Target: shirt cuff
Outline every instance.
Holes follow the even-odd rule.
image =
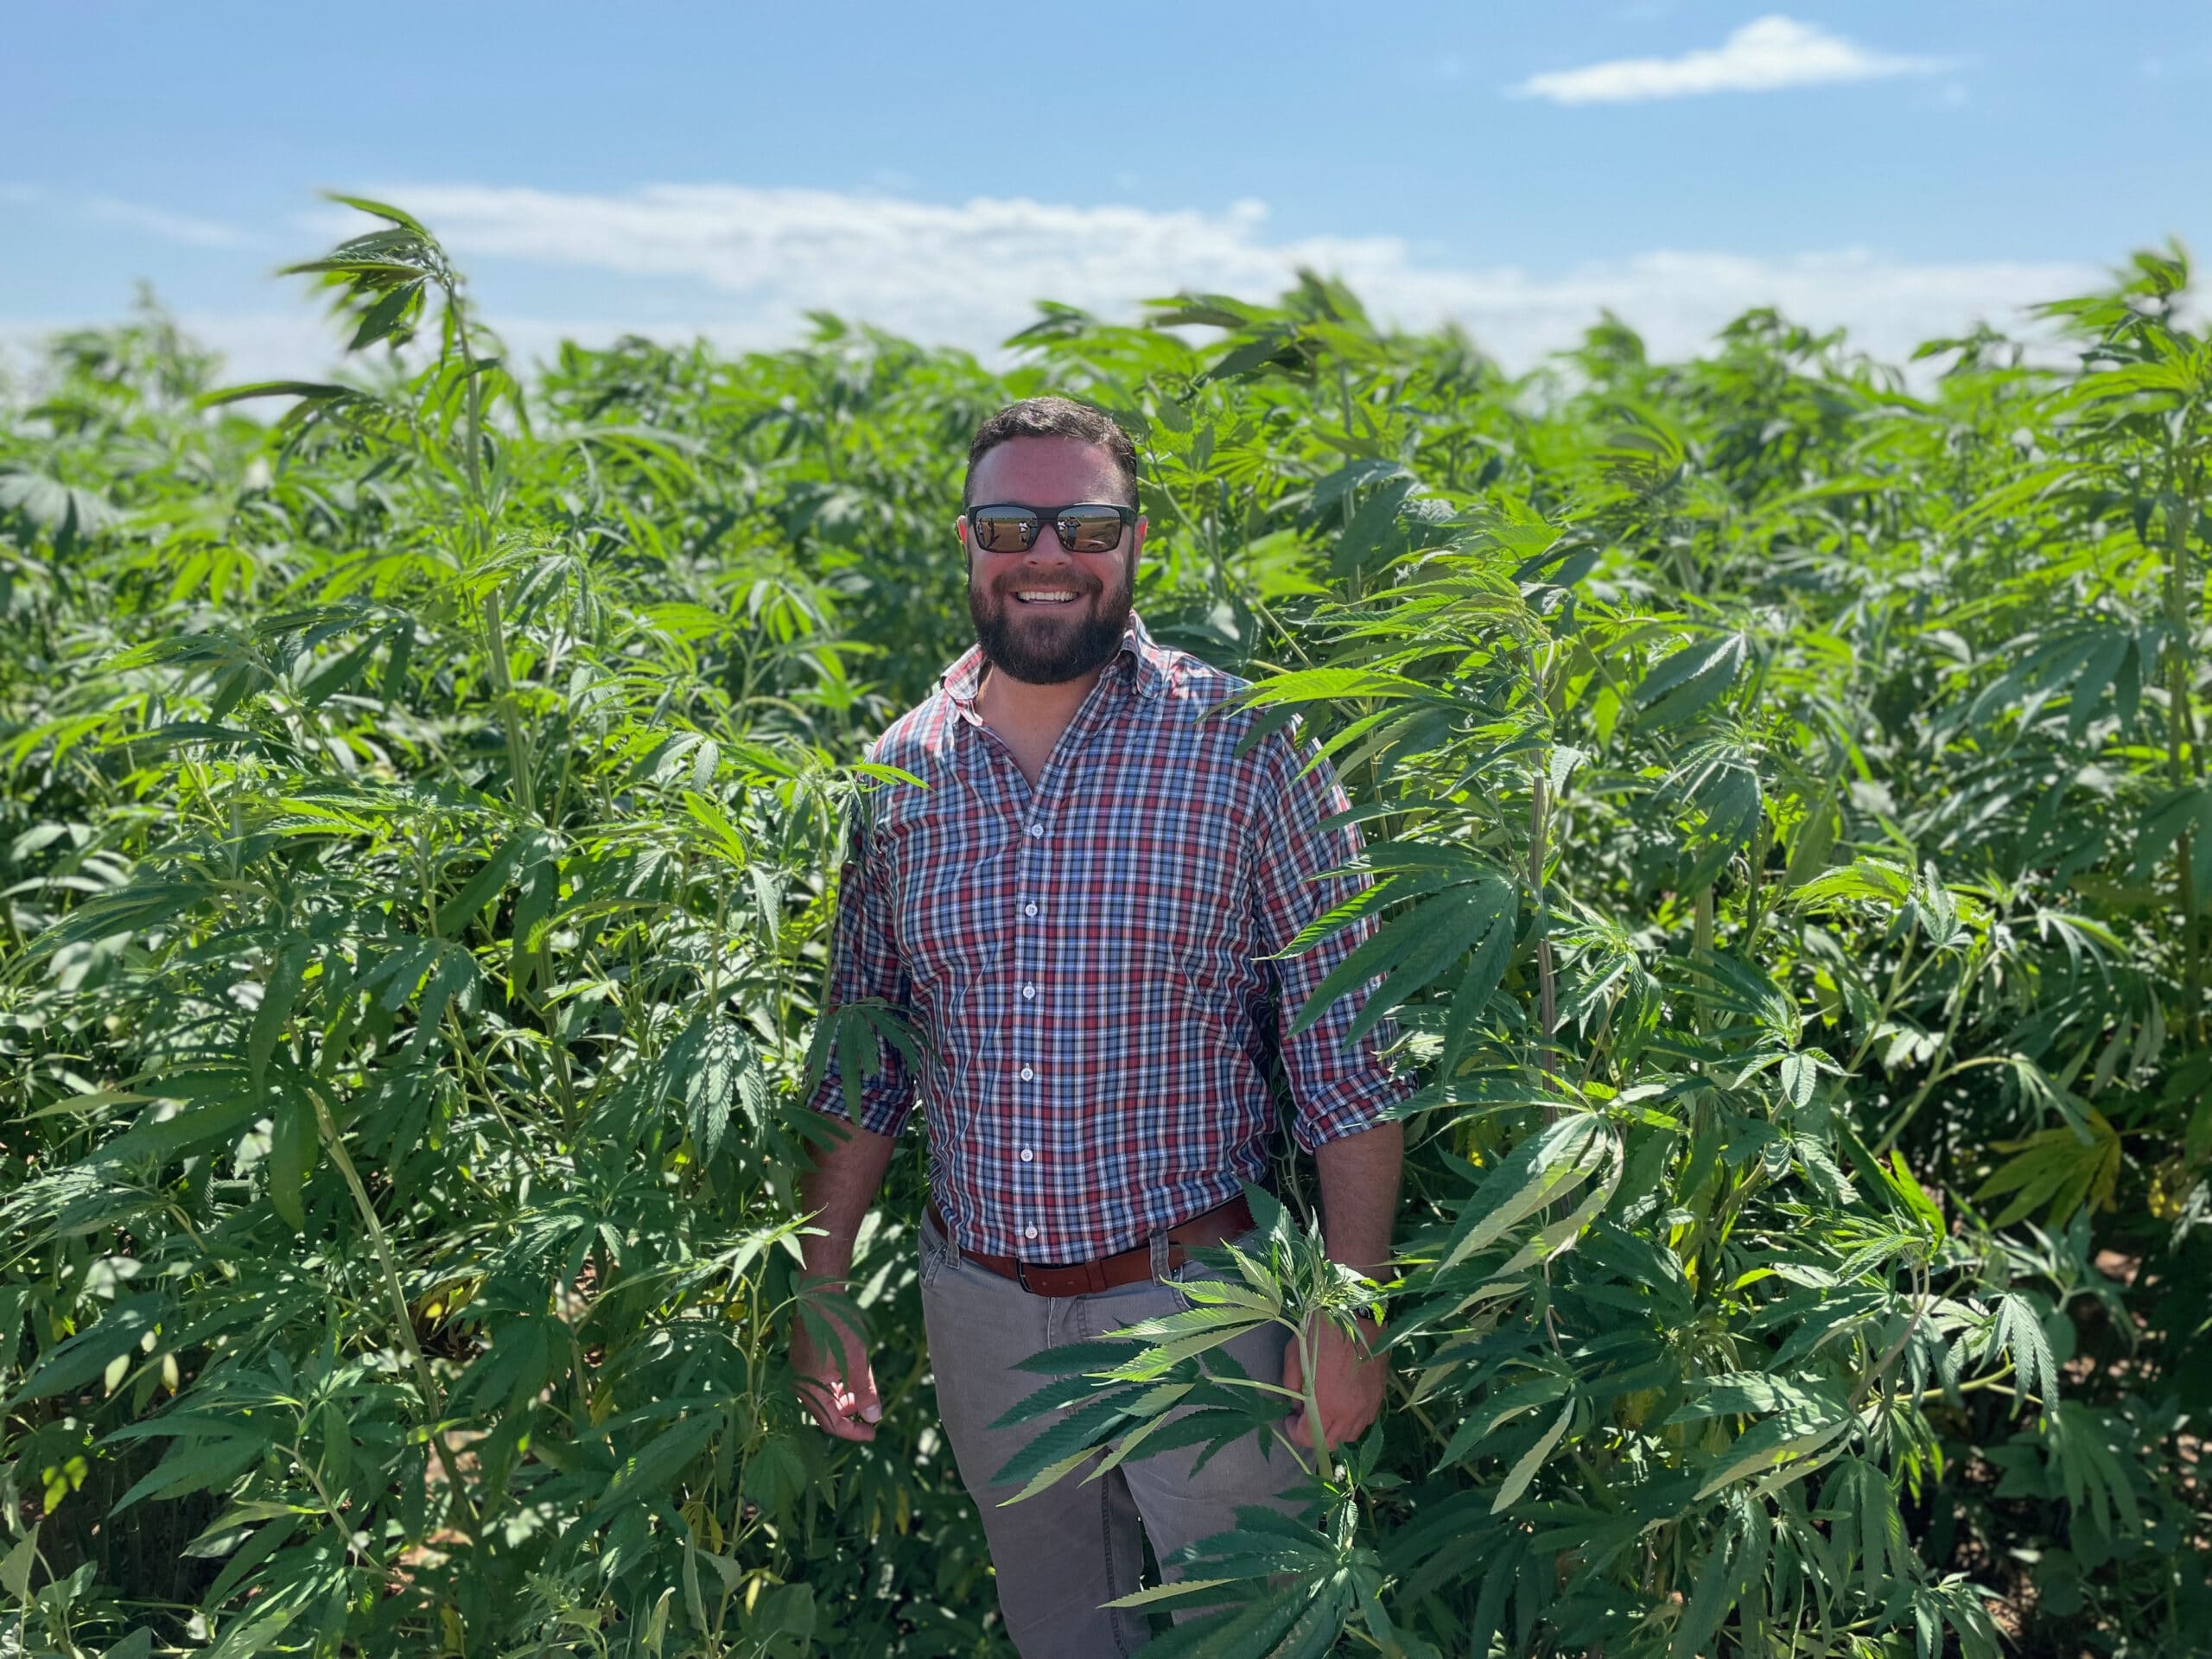
[[[1300,1149],[1310,1154],[1328,1143],[1379,1126],[1387,1120],[1391,1109],[1410,1097],[1413,1090],[1400,1080],[1394,1077],[1374,1081],[1361,1081],[1338,1084],[1314,1100],[1300,1103],[1291,1118],[1291,1133]]]
[[[871,1096],[864,1090],[857,1126],[868,1132],[893,1138],[900,1132],[912,1112],[915,1098],[911,1091],[902,1097],[889,1099]],[[840,1080],[832,1077],[818,1087],[807,1105],[820,1115],[849,1124],[855,1121],[846,1104]]]

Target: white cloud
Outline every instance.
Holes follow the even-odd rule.
[[[1739,27],[1719,48],[1695,50],[1676,57],[1614,59],[1575,69],[1538,73],[1509,90],[1516,96],[1541,98],[1562,105],[1630,102],[1734,91],[1758,91],[1937,73],[1948,66],[1939,60],[1878,54],[1813,25],[1771,14]]]
[[[174,243],[207,248],[237,246],[248,239],[242,231],[220,223],[105,196],[95,196],[83,203],[85,215],[99,221],[136,230]]]
[[[1035,301],[1050,297],[1121,321],[1136,317],[1140,301],[1188,289],[1270,301],[1304,265],[1346,280],[1379,321],[1416,328],[1457,321],[1510,368],[1522,369],[1575,342],[1606,308],[1642,331],[1655,357],[1681,358],[1710,349],[1716,332],[1746,308],[1770,304],[1810,327],[1847,328],[1858,347],[1899,362],[1923,339],[1967,332],[1978,320],[2018,329],[2028,304],[2100,288],[2106,276],[2090,265],[1998,262],[1916,263],[1859,248],[1765,258],[1717,251],[1656,251],[1550,270],[1459,264],[1397,237],[1271,237],[1262,204],[1176,213],[990,199],[944,206],[883,195],[721,186],[659,186],[618,195],[417,183],[372,189],[426,219],[472,273],[474,294],[519,363],[550,357],[562,338],[601,345],[626,332],[682,341],[702,334],[726,351],[782,346],[802,337],[807,311],[826,310],[927,342],[962,346],[1002,361],[1001,341],[1035,319]],[[252,314],[187,312],[186,326],[227,355],[230,374],[242,380],[319,372],[337,357],[338,333],[298,287],[268,289]],[[523,275],[538,293],[556,283],[566,296],[563,310],[524,309],[503,299],[503,288]],[[317,234],[356,234],[359,216],[340,213],[311,218]],[[0,330],[24,338],[27,320]]]
[[[1125,320],[1141,300],[1187,289],[1272,299],[1304,265],[1344,279],[1381,321],[1421,327],[1455,320],[1504,361],[1520,367],[1574,341],[1605,308],[1643,330],[1655,353],[1676,357],[1705,350],[1719,327],[1746,308],[1772,303],[1808,325],[1847,327],[1865,349],[1901,358],[1923,338],[1966,329],[1979,319],[2014,326],[2025,305],[2097,286],[2102,273],[2081,264],[1983,262],[1926,265],[1854,249],[1764,259],[1716,251],[1658,251],[1540,274],[1513,266],[1465,267],[1417,259],[1403,238],[1268,236],[1265,206],[1249,200],[1215,213],[982,199],[950,206],[885,196],[732,186],[654,186],[621,196],[418,184],[389,187],[390,194],[446,236],[464,264],[504,260],[699,284],[699,299],[662,333],[702,332],[728,346],[777,346],[798,337],[808,310],[824,309],[925,340],[990,353],[1050,298]],[[496,262],[480,270],[477,286],[498,321]],[[597,302],[607,315],[620,315],[619,286]]]
[[[1365,248],[1402,260],[1400,244],[1324,238],[1280,246],[1264,239],[1265,207],[1248,200],[1219,213],[1055,205],[1020,199],[979,199],[958,205],[933,204],[893,194],[714,185],[661,185],[617,196],[468,186],[391,186],[388,195],[434,226],[464,261],[490,257],[656,278],[691,279],[721,295],[721,316],[765,338],[789,339],[810,309],[828,309],[931,340],[989,346],[1032,319],[1038,299],[1125,311],[1136,299],[1200,283],[1272,296],[1296,264],[1357,264]],[[317,215],[318,230],[353,229],[350,216]]]

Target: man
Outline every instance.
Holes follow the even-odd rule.
[[[1042,1380],[1011,1367],[1038,1351],[1175,1311],[1186,1249],[1235,1237],[1252,1225],[1241,1184],[1263,1179],[1275,1117],[1267,1077],[1278,1058],[1292,1093],[1294,1137],[1316,1157],[1326,1244],[1334,1259],[1371,1275],[1388,1261],[1403,1136],[1382,1114],[1402,1095],[1373,1037],[1344,1044],[1361,996],[1344,997],[1306,1032],[1286,1035],[1308,995],[1365,931],[1274,961],[1302,927],[1357,891],[1354,879],[1316,880],[1357,855],[1357,830],[1319,827],[1347,804],[1331,772],[1278,731],[1240,754],[1253,715],[1207,715],[1243,683],[1152,640],[1131,607],[1142,539],[1133,445],[1110,418],[1062,398],[1017,403],[983,423],[972,444],[959,537],[978,644],[870,752],[926,784],[879,790],[843,876],[830,995],[834,1006],[872,996],[907,1011],[927,1044],[926,1074],[912,1077],[887,1043],[861,1090],[858,1124],[815,1160],[803,1194],[821,1232],[805,1242],[810,1281],[842,1285],[856,1236],[917,1091],[929,1104],[931,1200],[923,1223],[923,1304],[940,1407],[963,1483],[982,1509],[1008,1634],[1027,1657],[1129,1653],[1143,1640],[1141,1618],[1100,1605],[1138,1588],[1141,1524],[1159,1556],[1232,1524],[1237,1505],[1274,1502],[1303,1478],[1293,1459],[1249,1437],[1192,1474],[1192,1451],[1135,1458],[1090,1483],[1075,1474],[1016,1505],[991,1477],[1045,1422],[989,1427]],[[852,1332],[830,1353],[795,1328],[791,1359],[811,1415],[841,1439],[871,1440],[880,1408],[863,1342]],[[1332,1325],[1322,1329],[1314,1389],[1328,1445],[1357,1436],[1377,1414],[1386,1367]],[[1246,1334],[1227,1350],[1249,1374],[1301,1387],[1298,1350],[1277,1326]],[[842,1080],[832,1068],[811,1104],[844,1120]],[[1284,1427],[1292,1445],[1312,1445],[1302,1410]]]

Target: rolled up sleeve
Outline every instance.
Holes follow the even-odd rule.
[[[1349,1046],[1344,1039],[1379,981],[1372,979],[1339,997],[1311,1026],[1294,1035],[1291,1028],[1317,987],[1376,931],[1376,918],[1370,914],[1299,954],[1270,962],[1276,982],[1279,1051],[1292,1095],[1292,1134],[1307,1153],[1333,1140],[1372,1128],[1411,1092],[1410,1083],[1392,1067],[1382,1052],[1395,1039],[1395,1027],[1387,1017]],[[1353,899],[1372,883],[1364,874],[1335,874],[1357,861],[1364,843],[1356,825],[1324,826],[1325,821],[1349,810],[1349,800],[1325,759],[1306,769],[1319,746],[1300,741],[1296,724],[1264,741],[1268,768],[1256,829],[1253,895],[1255,930],[1262,954],[1281,952],[1310,924]]]

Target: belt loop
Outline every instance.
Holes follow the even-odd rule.
[[[1165,1230],[1150,1234],[1149,1242],[1151,1277],[1156,1282],[1166,1282],[1172,1270],[1170,1241]]]
[[[926,1217],[938,1234],[945,1252],[948,1265],[957,1267],[963,1259],[948,1218],[942,1206],[932,1198],[928,1201]]]

